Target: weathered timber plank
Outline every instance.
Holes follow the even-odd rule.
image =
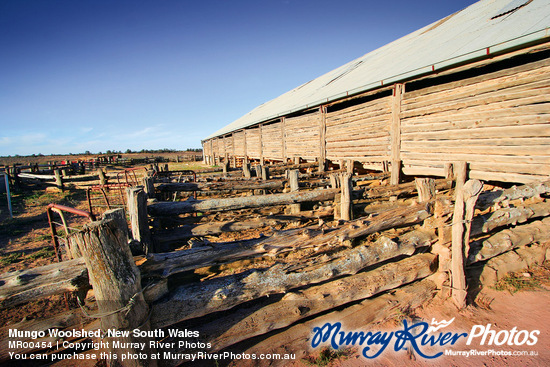
[[[376,244],[371,244],[367,246],[360,246],[340,252],[335,260],[320,265],[306,272],[296,268],[297,272],[287,269],[285,265],[279,264],[267,269],[249,271],[239,274],[216,278],[196,284],[191,284],[179,287],[172,291],[170,295],[154,304],[154,311],[152,315],[152,324],[156,327],[164,327],[188,319],[203,316],[210,313],[229,309],[241,303],[267,295],[285,292],[289,290],[303,286],[322,282],[338,276],[354,274],[366,267],[402,255],[411,255],[416,250],[416,245],[408,241],[401,243],[390,241],[383,241]]]
[[[458,88],[466,88],[469,86],[475,86],[484,81],[493,81],[499,78],[517,75],[519,73],[528,72],[549,66],[550,64],[549,60],[546,57],[545,59],[524,64],[514,67],[500,70],[490,73],[484,74],[450,83],[440,84],[407,93],[408,98],[410,101],[421,98],[424,96],[428,96],[441,91],[455,90]],[[468,65],[468,69],[472,68]]]
[[[39,300],[49,296],[66,292],[71,292],[89,288],[88,275],[83,259],[80,258],[21,271],[17,271],[0,274],[0,308],[6,308],[16,306],[26,302]]]
[[[212,345],[214,350],[219,350],[246,339],[288,326],[297,321],[346,304],[351,302],[368,298],[387,290],[394,289],[427,276],[433,273],[436,256],[431,254],[420,254],[400,261],[384,265],[373,270],[342,278],[319,285],[310,287],[301,291],[287,293],[280,301],[261,308],[251,314],[247,311],[247,316],[237,312],[232,318],[223,320],[228,326],[227,328],[221,327],[219,321],[201,329],[201,335],[212,335],[208,340]]]
[[[475,234],[488,233],[497,228],[509,225],[514,225],[518,223],[523,223],[530,219],[544,217],[550,215],[550,202],[542,202],[523,207],[503,208],[487,214],[475,217],[472,224],[475,229]]]
[[[403,110],[408,112],[430,108],[438,108],[442,110],[452,109],[453,104],[459,102],[468,107],[481,105],[484,103],[492,103],[533,96],[534,96],[539,89],[541,93],[545,93],[545,89],[550,85],[550,67],[543,73],[530,73],[530,77],[525,77],[522,81],[519,78],[504,80],[502,84],[486,83],[485,86],[479,84],[468,90],[455,91],[455,90],[446,93],[432,94],[429,98],[425,97],[422,101],[411,103],[404,103]]]
[[[269,205],[285,205],[310,201],[326,201],[333,200],[338,190],[330,189],[321,190],[303,191],[290,193],[234,198],[199,200],[195,200],[191,199],[183,202],[161,202],[148,205],[148,213],[153,216],[160,216],[173,215],[196,212],[219,211],[268,206]]]
[[[473,154],[459,153],[455,154],[437,153],[424,153],[402,152],[402,156],[404,161],[408,159],[414,160],[439,161],[443,162],[452,160],[453,159],[461,159],[470,162],[491,162],[517,164],[550,164],[550,155],[520,156],[511,156],[503,154],[499,155],[489,154]],[[548,127],[549,131],[550,133],[550,127]]]
[[[508,200],[525,199],[538,196],[542,194],[550,193],[550,181],[547,181],[528,184],[517,187],[517,186],[508,189],[486,192],[482,193],[479,198],[476,206],[481,209],[485,209],[492,205],[498,204]]]
[[[253,181],[239,182],[221,182],[199,183],[164,183],[155,185],[156,189],[162,192],[193,191],[227,190],[249,190],[264,189],[268,190],[273,189],[280,189],[284,188],[285,180],[273,180],[266,182],[257,182]]]
[[[514,227],[515,228],[506,229],[492,236],[485,240],[474,242],[471,246],[471,251],[468,257],[468,262],[472,263],[480,261],[484,261],[518,247],[528,245],[535,242],[542,243],[550,241],[550,217],[545,219]]]
[[[311,333],[314,327],[320,327],[328,322],[333,323],[337,320],[346,326],[346,330],[363,330],[370,325],[376,324],[402,315],[407,312],[423,305],[434,297],[436,286],[431,280],[422,280],[400,288],[394,292],[368,299],[356,305],[351,306],[339,311],[334,311],[309,321],[295,325],[290,328],[269,337],[243,351],[250,354],[273,353],[295,353],[297,360],[303,359],[310,350],[311,340]],[[239,364],[245,367],[254,367],[254,361],[243,361]],[[271,361],[273,366],[282,366],[288,361]],[[329,341],[322,345],[329,346]]]
[[[403,140],[409,140],[413,141],[424,140],[445,140],[468,139],[520,138],[530,138],[532,137],[539,138],[543,136],[549,136],[550,132],[549,127],[544,124],[537,124],[535,125],[496,127],[490,127],[470,129],[450,129],[444,132],[446,133],[439,132],[407,133],[402,134]]]

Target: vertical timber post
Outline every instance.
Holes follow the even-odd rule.
[[[54,170],[54,171],[56,186],[61,190],[65,189],[64,188],[63,181],[61,173],[59,169],[58,169]]]
[[[326,113],[327,109],[326,106],[321,106],[320,109],[320,150],[319,161],[318,172],[324,172],[326,163]]]
[[[138,185],[138,187],[127,188],[128,213],[130,220],[133,239],[140,242],[145,255],[151,252],[154,252],[152,239],[150,233],[147,212],[147,196],[142,187]]]
[[[260,158],[259,156],[260,161],[260,165],[263,165],[264,163],[263,141],[263,124],[259,124],[258,128],[259,132],[259,146]],[[258,176],[259,177],[261,176],[261,172]]]
[[[418,202],[423,203],[431,201],[435,196],[435,180],[431,178],[415,178],[415,182],[418,194]]]
[[[459,309],[465,308],[466,304],[467,289],[464,266],[464,258],[463,239],[464,227],[463,223],[464,219],[464,192],[463,188],[467,175],[467,166],[466,162],[457,162],[454,167],[456,176],[455,199],[455,203],[452,224],[452,250],[451,248],[452,262],[451,272],[452,278],[452,296],[453,300]]]
[[[390,130],[391,144],[391,178],[390,180],[392,185],[396,185],[400,183],[401,167],[401,158],[400,154],[401,144],[401,122],[400,117],[402,96],[404,92],[404,85],[401,83],[395,83],[394,88],[392,102],[392,118]]]
[[[247,179],[251,178],[250,165],[246,156],[245,157],[243,160],[243,164],[242,168],[243,170],[243,174],[244,178],[248,178]]]
[[[465,225],[464,236],[464,257],[467,258],[469,254],[470,244],[471,222],[473,218],[475,209],[475,205],[479,196],[483,189],[483,183],[478,180],[468,180],[464,186],[463,191],[464,189],[465,213],[465,217],[464,221]]]
[[[147,176],[142,178],[142,182],[144,187],[144,190],[147,195],[148,198],[155,198],[155,190],[153,177],[149,176]]]
[[[87,224],[82,231],[75,234],[74,239],[85,261],[98,306],[101,316],[101,327],[103,331],[112,330],[133,330],[150,331],[150,324],[148,320],[149,308],[143,296],[141,285],[141,275],[134,262],[124,230],[125,222],[112,218]],[[111,343],[117,339],[124,347],[118,348],[111,348],[111,353],[118,355],[117,362],[124,366],[156,366],[156,360],[149,359],[155,350],[149,346],[148,340],[143,348],[137,347],[143,342],[143,338],[135,336],[131,331],[127,336],[123,336],[110,338]],[[144,356],[143,358],[122,360],[122,356],[127,354]]]
[[[290,170],[289,173],[289,178],[290,190],[291,192],[295,192],[299,191],[299,179],[298,181],[299,174],[299,170]],[[291,214],[295,214],[300,213],[301,209],[301,205],[302,204],[299,203],[295,204],[290,204],[290,210]]]
[[[285,131],[286,119],[287,118],[283,117],[281,119],[281,131],[282,151],[282,159],[285,164],[286,164],[287,160],[286,145],[286,135]]]
[[[354,160],[347,160],[346,163],[346,169],[348,174],[353,175],[354,171]]]
[[[270,177],[269,172],[269,168],[266,164],[262,165],[261,174],[261,178],[264,182],[265,181],[269,180]]]
[[[107,181],[105,174],[102,169],[103,168],[98,168],[97,172],[99,177],[100,185],[104,185],[108,182]]]
[[[223,163],[222,165],[223,177],[226,178],[228,177],[229,164],[229,160],[226,155],[226,158]]]
[[[340,219],[348,221],[353,219],[352,200],[352,183],[351,174],[347,173],[341,173],[340,176],[341,196],[340,199]]]

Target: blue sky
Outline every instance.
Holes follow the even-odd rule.
[[[245,114],[258,105],[413,31],[470,5],[474,0],[361,1],[341,0],[199,0],[116,1],[96,0],[2,0],[0,7],[0,155],[61,154],[89,151],[198,148],[202,139]]]

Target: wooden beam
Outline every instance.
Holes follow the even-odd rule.
[[[196,212],[221,211],[260,207],[272,205],[286,205],[311,201],[328,201],[333,200],[338,190],[331,189],[305,191],[277,194],[252,196],[248,197],[229,198],[200,200],[189,200],[182,202],[160,202],[148,205],[148,213],[153,216],[166,216]]]
[[[150,233],[147,212],[147,196],[142,187],[135,187],[131,188],[127,188],[127,196],[128,214],[130,219],[132,235],[133,239],[140,242],[143,250],[146,254],[150,252],[155,252],[153,248],[153,243]]]
[[[0,274],[0,309],[16,306],[31,301],[39,300],[53,295],[76,291],[89,288],[88,275],[82,258],[80,258],[33,268]]]
[[[290,192],[299,192],[299,183],[298,178],[299,174],[299,170],[289,170],[288,173],[290,189]],[[296,204],[292,204],[288,207],[290,207],[290,214],[296,214],[300,212],[301,210],[301,205],[302,204],[298,203]]]
[[[467,288],[464,267],[464,257],[463,253],[464,249],[463,242],[464,224],[463,226],[464,216],[464,192],[463,188],[467,175],[467,166],[466,162],[457,162],[455,165],[456,178],[455,197],[455,203],[452,224],[452,267],[451,271],[452,275],[452,298],[458,308],[462,310],[466,305]]]
[[[404,85],[401,83],[396,83],[394,87],[392,101],[392,117],[390,129],[391,145],[391,184],[399,184],[401,172],[401,158],[400,154],[401,148],[401,120],[400,116],[401,110],[401,106],[404,90]]]
[[[341,190],[340,201],[340,219],[347,221],[351,220],[353,218],[352,197],[353,188],[352,185],[351,174],[347,173],[341,173],[340,176],[340,186]]]
[[[323,173],[325,169],[326,157],[326,114],[327,110],[326,106],[320,106],[320,113],[321,114],[320,121],[320,147],[319,164],[318,171]]]

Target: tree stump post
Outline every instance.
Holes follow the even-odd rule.
[[[144,343],[144,337],[135,337],[132,330],[150,331],[149,314],[149,308],[143,296],[141,285],[141,275],[135,264],[129,248],[126,235],[124,229],[125,223],[113,218],[109,218],[87,224],[82,231],[74,235],[74,239],[85,261],[89,276],[98,306],[102,330],[106,333],[110,332],[112,337],[108,337],[111,352],[117,355],[117,362],[124,366],[156,366],[156,360],[149,359],[154,350],[149,347],[149,339],[145,343],[145,348],[137,348],[138,343]],[[117,348],[112,346],[116,340],[125,346]],[[129,355],[139,355],[139,358],[121,358]],[[118,336],[112,335],[118,331]]]
[[[141,243],[144,253],[147,254],[154,251],[153,244],[149,228],[147,210],[147,196],[142,187],[138,186],[139,187],[127,188],[127,193],[128,213],[130,220],[133,239]]]

